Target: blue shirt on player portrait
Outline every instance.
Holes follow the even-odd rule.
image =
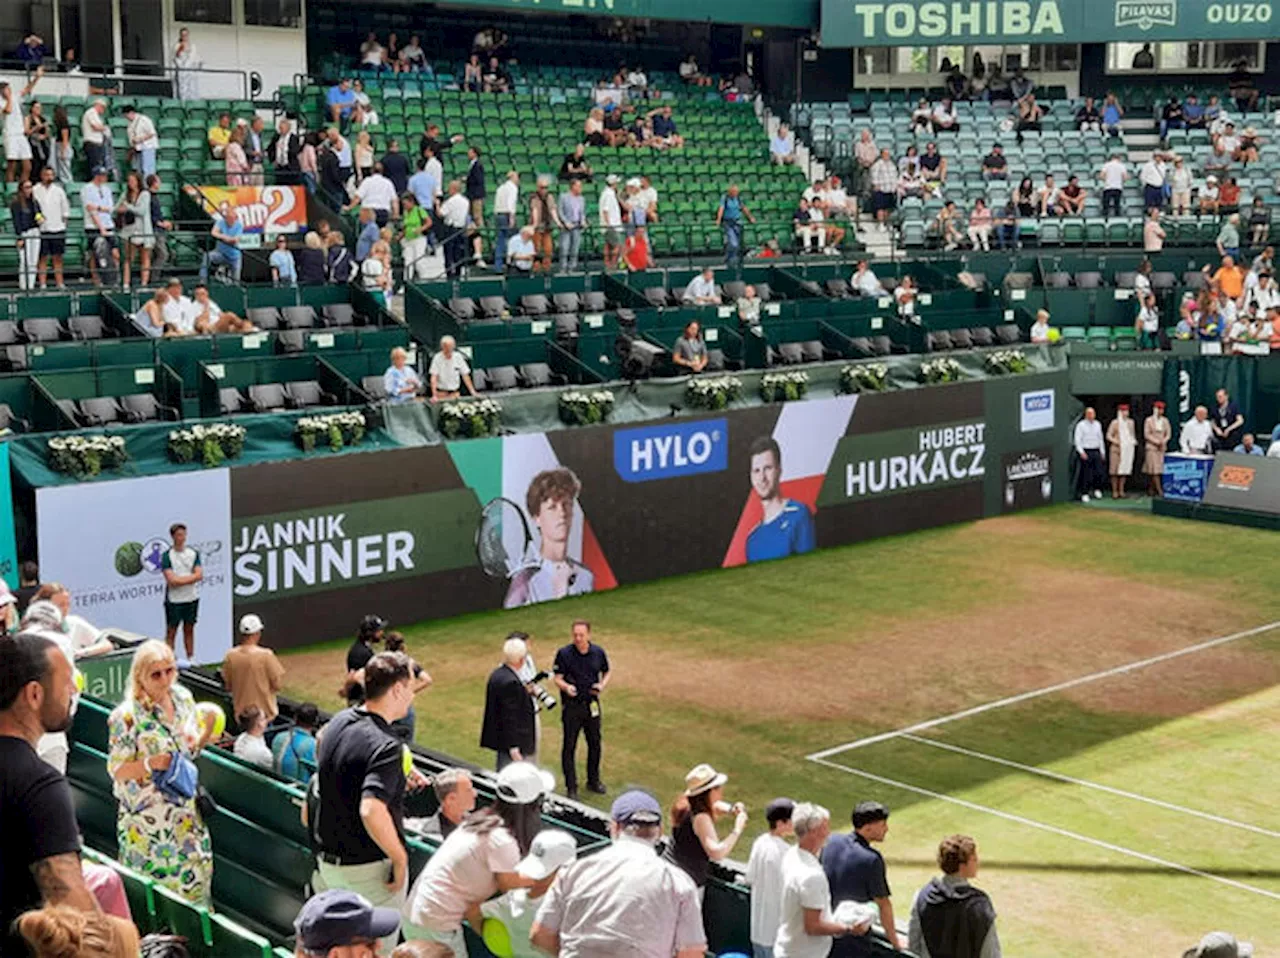
[[[746,541],[746,557],[748,562],[768,560],[812,551],[815,547],[815,539],[813,518],[805,504],[785,499],[782,510],[772,521],[759,523],[749,534]]]

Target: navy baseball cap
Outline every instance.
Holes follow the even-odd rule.
[[[633,790],[620,795],[611,805],[611,816],[613,821],[619,824],[658,825],[662,823],[662,811],[657,799],[648,793],[641,790]]]
[[[768,803],[765,810],[767,823],[771,826],[777,823],[791,820],[795,805],[794,801],[785,797],[779,797]]]
[[[401,917],[398,910],[387,908],[376,908],[364,897],[352,891],[336,889],[319,893],[306,902],[295,921],[295,930],[300,944],[310,953],[327,954],[330,949],[348,946],[359,941],[372,941],[392,935],[400,926]]]

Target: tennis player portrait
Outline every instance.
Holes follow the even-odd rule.
[[[593,591],[594,579],[592,572],[569,554],[576,502],[581,486],[575,474],[567,468],[559,467],[540,472],[530,481],[526,496],[527,513],[537,530],[539,543],[536,556],[512,574],[504,605],[506,609]]]
[[[745,549],[747,562],[768,560],[811,551],[816,547],[813,518],[806,504],[782,497],[780,490],[782,467],[780,446],[772,436],[763,436],[756,439],[750,447],[750,479],[753,491],[759,499],[763,514],[761,520],[747,536]]]

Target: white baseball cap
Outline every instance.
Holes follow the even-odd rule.
[[[497,796],[508,803],[521,805],[530,804],[550,793],[554,789],[555,777],[548,771],[540,769],[531,763],[522,761],[513,763],[505,767],[497,776]]]
[[[577,852],[576,842],[570,834],[561,830],[547,830],[539,832],[534,838],[528,854],[517,866],[516,872],[523,877],[538,881],[547,877],[566,864],[575,860]]]
[[[241,618],[239,625],[239,630],[242,635],[249,635],[263,631],[264,625],[260,617],[255,614],[247,614]]]

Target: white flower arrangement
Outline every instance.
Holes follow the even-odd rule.
[[[332,451],[338,451],[346,445],[357,445],[364,437],[367,427],[367,423],[364,412],[350,411],[314,416],[301,417],[295,421],[295,439],[304,451],[314,450],[322,436]]]
[[[987,372],[992,375],[998,375],[1017,374],[1025,372],[1031,367],[1023,351],[1017,350],[1000,350],[988,354],[985,358],[984,365]]]
[[[946,357],[941,357],[935,359],[923,361],[920,368],[920,380],[927,384],[938,384],[956,382],[964,377],[960,365],[953,359]]]
[[[205,468],[216,467],[227,459],[237,458],[243,452],[246,435],[245,427],[230,423],[197,424],[184,428],[171,430],[168,435],[167,451],[173,461],[184,464],[199,460]]]
[[[502,411],[502,405],[496,400],[484,398],[451,401],[441,404],[438,409],[437,418],[438,426],[447,439],[464,438],[478,438],[496,435],[499,429]]]
[[[105,470],[119,469],[128,458],[125,440],[122,436],[83,435],[56,436],[47,441],[47,461],[53,471],[74,476],[81,480],[95,476]]]
[[[863,392],[882,392],[888,390],[888,367],[883,363],[868,363],[846,366],[841,370],[840,379],[841,391],[848,394]]]
[[[559,412],[561,420],[569,425],[588,425],[601,423],[607,419],[614,407],[614,394],[608,390],[598,390],[590,392],[571,390],[560,394],[559,399]]]
[[[763,402],[786,401],[802,399],[808,391],[809,373],[802,371],[789,371],[777,373],[767,373],[760,378],[760,394]]]
[[[692,377],[688,382],[686,388],[686,401],[691,406],[716,410],[725,408],[732,401],[741,397],[742,391],[742,381],[732,376],[718,376],[716,377]]]

